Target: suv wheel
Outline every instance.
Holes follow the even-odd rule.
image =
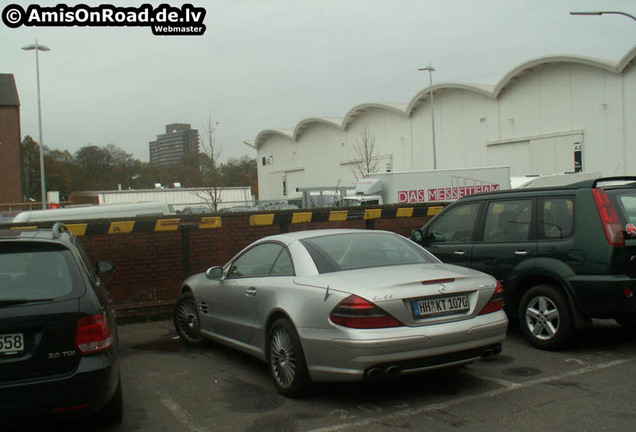
[[[520,303],[519,316],[520,326],[524,334],[533,346],[547,350],[557,350],[565,348],[571,341],[574,328],[572,317],[567,299],[563,292],[551,284],[541,284],[535,286],[526,292]]]

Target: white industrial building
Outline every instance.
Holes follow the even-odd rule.
[[[259,199],[267,200],[297,197],[296,188],[335,186],[349,186],[355,183],[354,169],[361,160],[356,151],[365,128],[375,140],[374,156],[379,171],[402,171],[494,166],[510,166],[511,176],[580,171],[601,173],[605,175],[636,175],[636,46],[619,61],[576,56],[547,56],[531,60],[510,71],[495,86],[452,83],[437,84],[418,93],[408,102],[401,104],[367,103],[355,106],[342,118],[310,118],[302,120],[291,130],[262,130],[253,141],[244,142],[257,150]],[[431,89],[433,94],[435,147],[431,127]]]

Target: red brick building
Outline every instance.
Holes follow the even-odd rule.
[[[20,152],[20,139],[21,135],[20,126],[20,104],[13,74],[0,74],[0,203],[18,203],[22,201],[21,171]]]

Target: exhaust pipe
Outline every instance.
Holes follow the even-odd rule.
[[[482,358],[488,358],[493,356],[494,355],[495,355],[494,351],[491,349],[486,349],[481,355]]]
[[[380,379],[383,374],[383,373],[382,369],[378,368],[370,368],[366,373],[366,375],[367,379],[371,380]]]
[[[502,350],[500,345],[496,347],[487,349],[482,352],[481,357],[484,358],[489,358],[494,356],[500,354]]]
[[[399,376],[401,373],[401,369],[397,366],[393,365],[386,368],[385,373],[387,377],[391,378]]]
[[[368,380],[378,380],[386,378],[393,378],[399,376],[402,372],[401,368],[395,365],[384,367],[374,367],[368,370],[365,375]]]

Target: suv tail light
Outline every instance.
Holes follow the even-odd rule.
[[[499,282],[497,282],[495,290],[488,303],[484,307],[478,315],[483,315],[498,311],[503,309],[504,305],[504,292],[502,284]]]
[[[604,190],[595,188],[592,191],[597,208],[608,242],[612,246],[625,246],[625,242],[623,233],[619,218],[609,198]]]
[[[76,335],[76,344],[80,351],[85,354],[90,354],[105,350],[111,347],[113,343],[111,329],[105,314],[101,313],[81,318],[78,321]]]
[[[372,303],[358,296],[351,295],[339,303],[330,314],[330,318],[333,323],[346,327],[353,328],[367,329],[376,328],[386,328],[403,326],[403,324],[380,308],[376,306]]]

